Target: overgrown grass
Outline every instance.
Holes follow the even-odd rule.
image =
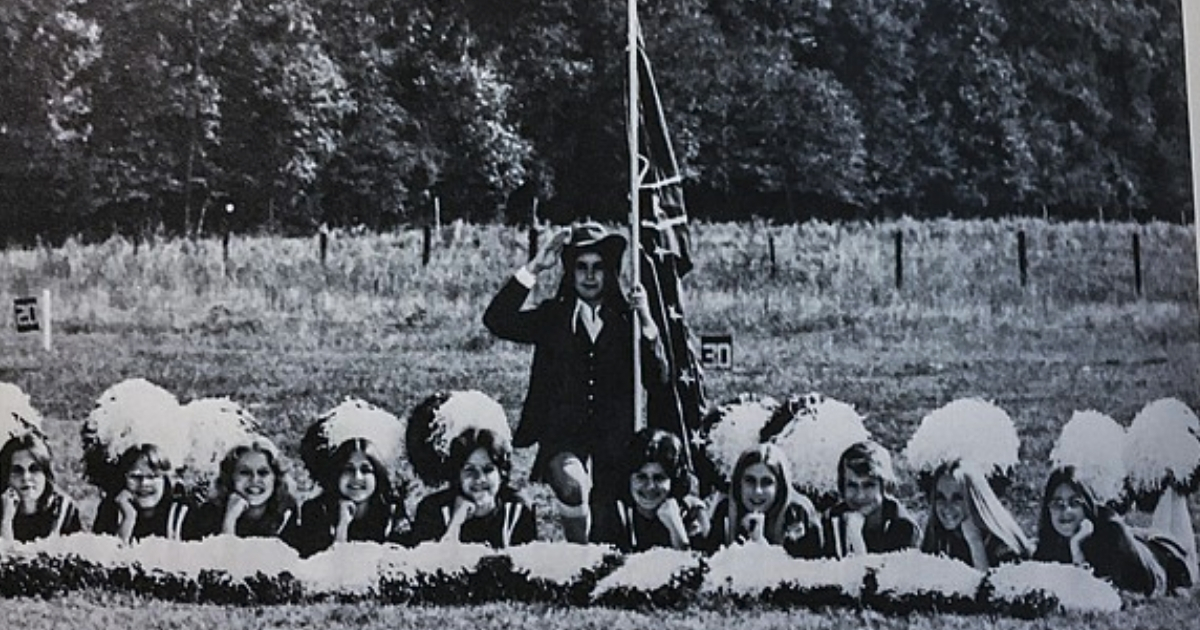
[[[853,404],[867,416],[867,426],[889,449],[901,449],[925,413],[957,397],[991,398],[1011,414],[1022,437],[1022,462],[1008,500],[1030,533],[1049,450],[1073,410],[1098,409],[1126,424],[1147,401],[1173,395],[1200,410],[1200,340],[1194,236],[1190,229],[1173,225],[1055,224],[1034,221],[773,226],[703,225],[694,229],[697,269],[688,279],[690,320],[699,331],[733,333],[735,369],[708,373],[708,392],[716,401],[746,390],[779,396],[816,390]],[[458,240],[439,242],[429,267],[420,266],[420,233],[335,238],[322,268],[315,241],[235,237],[225,266],[219,242],[143,244],[135,255],[129,242],[0,253],[0,300],[50,287],[56,298],[56,342],[52,353],[41,353],[36,336],[0,331],[0,379],[20,384],[46,416],[63,483],[91,517],[97,491],[82,481],[78,432],[97,395],[123,378],[148,377],[182,398],[228,395],[249,407],[271,437],[293,456],[304,427],[347,395],[365,397],[401,416],[437,389],[478,388],[498,398],[515,421],[525,391],[530,350],[490,338],[479,321],[485,303],[525,255],[526,236],[512,228],[471,227]],[[698,611],[693,615],[564,610],[512,605],[456,609],[312,607],[243,612],[136,601],[106,601],[100,594],[54,602],[0,601],[0,615],[30,624],[106,626],[124,620],[151,627],[271,627],[308,623],[327,626],[459,625],[642,626],[661,619],[669,627],[704,627],[746,621],[753,627],[894,626],[940,627],[977,626],[981,619],[944,616],[894,620],[866,612]],[[1174,627],[1200,613],[1194,601],[1166,600],[1103,619],[1055,618],[1054,627]],[[543,487],[529,487],[541,507],[539,531],[547,539],[561,536]],[[1028,287],[1019,287],[1015,233],[1024,228],[1029,249]],[[892,249],[896,231],[904,233],[904,286],[894,288]],[[1144,285],[1140,299],[1133,291],[1132,234],[1139,234]],[[924,503],[906,474],[900,496],[921,513]],[[524,479],[533,453],[520,452],[513,477]],[[1004,619],[998,624],[1025,628],[1032,624]]]
[[[986,617],[945,614],[917,614],[895,617],[868,610],[833,609],[826,611],[750,609],[708,609],[644,612],[598,608],[574,609],[540,605],[492,604],[467,607],[386,606],[355,604],[317,604],[246,609],[176,604],[131,597],[84,593],[52,601],[22,600],[0,600],[0,621],[9,627],[39,630],[54,628],[136,628],[146,630],[188,628],[218,628],[226,630],[315,627],[330,630],[391,630],[395,628],[430,629],[435,630],[536,628],[543,630],[574,628],[601,628],[619,630],[630,628],[699,629],[736,626],[746,630],[856,628],[935,630],[973,629],[983,626],[999,629],[1053,628],[1063,630],[1192,627],[1198,607],[1194,601],[1185,597],[1159,601],[1151,605],[1134,605],[1116,615],[1058,615],[1052,618],[1030,621],[1004,617]]]

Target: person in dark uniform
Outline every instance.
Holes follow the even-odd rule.
[[[637,286],[626,301],[618,282],[626,238],[590,221],[556,233],[529,263],[517,270],[492,300],[483,315],[483,324],[498,338],[535,346],[528,389],[514,443],[516,447],[540,446],[530,478],[548,483],[559,501],[565,538],[570,542],[587,543],[594,507],[611,505],[625,478],[625,451],[634,432],[633,337],[635,325],[640,324],[643,382],[661,383],[666,377],[665,352],[643,290]],[[522,309],[540,273],[551,270],[560,258],[564,273],[557,294],[532,308]]]

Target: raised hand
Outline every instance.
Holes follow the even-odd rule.
[[[353,520],[357,510],[357,506],[353,501],[344,499],[338,503],[338,520],[336,525],[334,538],[335,542],[347,542],[349,535],[349,527]]]
[[[242,495],[235,493],[231,493],[227,499],[226,508],[222,528],[222,532],[228,534],[236,534],[236,523],[249,507],[249,503]]]
[[[748,532],[748,541],[756,543],[765,543],[766,541],[764,530],[765,530],[765,514],[758,512],[751,512],[742,518],[741,526]]]
[[[526,264],[530,272],[536,274],[551,269],[557,265],[563,247],[570,237],[571,231],[570,227],[563,227],[558,230],[542,247],[534,258]]]
[[[476,514],[478,507],[475,502],[464,497],[459,496],[455,498],[455,502],[451,518],[451,522],[461,525]]]
[[[0,495],[0,516],[3,520],[11,522],[17,511],[20,500],[18,492],[14,489],[10,487],[5,490]]]
[[[118,508],[122,517],[127,518],[135,518],[137,514],[137,507],[132,493],[126,489],[122,489],[114,498],[114,502]]]

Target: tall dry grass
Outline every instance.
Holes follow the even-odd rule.
[[[782,333],[827,329],[858,321],[990,323],[1106,315],[1116,317],[1127,310],[1160,310],[1165,315],[1195,312],[1197,301],[1195,238],[1191,227],[1171,224],[1053,223],[1039,220],[963,221],[945,219],[928,222],[761,224],[696,224],[692,228],[696,269],[686,282],[691,320],[697,328]],[[416,229],[390,234],[334,235],[322,265],[317,240],[254,236],[232,237],[226,260],[220,240],[167,240],[135,245],[119,237],[93,246],[70,242],[60,248],[0,252],[0,301],[52,290],[56,319],[69,330],[183,330],[229,326],[339,326],[455,328],[476,320],[493,291],[526,257],[527,234],[513,227],[469,226],[435,235],[429,265],[422,265],[422,233]],[[1026,285],[1022,286],[1018,262],[1017,232],[1024,232],[1027,249]],[[1133,235],[1140,240],[1141,294],[1136,291]],[[902,285],[896,287],[896,234],[902,235]]]

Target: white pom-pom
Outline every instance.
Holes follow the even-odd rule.
[[[716,411],[720,419],[711,428],[708,433],[705,449],[711,459],[725,479],[729,479],[738,459],[742,453],[760,443],[760,433],[780,403],[771,397],[765,397],[754,399],[747,397],[743,400],[722,405]]]
[[[175,396],[161,387],[141,378],[124,380],[108,389],[99,398],[96,406],[88,416],[88,425],[94,429],[95,439],[104,446],[108,461],[115,462],[129,448],[148,443],[156,445],[175,467],[182,466],[187,456],[189,433],[181,406]]]
[[[511,432],[504,409],[496,400],[477,390],[451,391],[444,403],[437,408],[431,428],[430,441],[435,451],[443,457],[449,457],[450,443],[467,429],[485,429],[490,431],[502,442],[511,442]]]
[[[843,452],[854,443],[870,439],[870,434],[864,425],[862,416],[849,404],[819,395],[808,395],[813,404],[804,406],[773,441],[784,451],[791,463],[794,482],[809,491],[821,494],[837,493],[837,464]]]
[[[1075,411],[1063,428],[1050,456],[1053,469],[1072,465],[1076,470],[1077,478],[1091,488],[1100,502],[1107,502],[1119,499],[1124,491],[1126,470],[1122,458],[1115,455],[1123,450],[1127,432],[1113,419],[1099,411]]]
[[[408,550],[396,545],[387,545],[371,542],[339,542],[330,548],[298,562],[294,574],[306,592],[364,596],[377,592],[382,573],[407,564]]]
[[[1001,602],[1017,602],[1040,591],[1055,597],[1063,611],[1103,613],[1118,612],[1121,607],[1121,597],[1110,584],[1095,577],[1089,570],[1068,564],[1027,561],[1020,563],[1004,564],[992,570],[986,579],[992,587],[992,599]]]
[[[570,584],[581,577],[585,571],[598,569],[608,555],[613,553],[613,548],[605,545],[579,545],[540,541],[508,548],[505,552],[511,560],[514,573],[524,574],[531,579],[541,580],[564,586]]]
[[[194,577],[206,570],[218,570],[227,572],[232,578],[241,579],[259,574],[275,575],[296,570],[300,561],[298,553],[279,539],[271,538],[241,538],[233,536],[213,536],[200,541],[183,541],[154,537],[144,538],[128,548],[126,559],[139,564],[148,569],[158,569],[166,572]]]
[[[971,600],[975,598],[985,574],[964,563],[944,556],[927,554],[914,549],[884,555],[882,564],[875,572],[878,594],[888,597],[899,597],[932,595],[953,599]]]
[[[380,455],[387,464],[405,459],[404,439],[406,422],[392,414],[365,401],[355,398],[348,398],[339,405],[323,416],[327,418],[322,428],[326,442],[332,451],[347,440],[360,438],[368,440],[378,449]]]
[[[404,554],[398,554],[389,566],[380,568],[391,578],[403,577],[411,580],[422,574],[450,576],[462,575],[475,569],[483,558],[496,554],[490,547],[482,544],[465,544],[454,541],[450,542],[430,541],[421,544],[414,548],[404,550]]]
[[[597,599],[612,591],[629,590],[647,593],[670,586],[673,580],[691,570],[698,570],[700,559],[693,552],[662,547],[655,548],[639,553],[627,555],[624,564],[599,582],[592,593],[593,599]]]
[[[0,444],[9,439],[27,433],[31,428],[40,430],[42,423],[42,415],[32,406],[30,397],[17,385],[5,382],[0,382]]]
[[[227,398],[205,398],[191,401],[182,408],[188,422],[188,451],[185,466],[200,474],[213,475],[217,473],[222,459],[233,447],[250,442],[257,426],[254,418],[237,403]]]
[[[1014,424],[1008,413],[996,405],[978,398],[967,398],[953,401],[927,414],[909,441],[904,452],[904,458],[912,469],[918,472],[931,473],[940,465],[956,460],[971,462],[982,468],[986,474],[1009,474],[1019,461],[1019,438]]]
[[[1172,398],[1165,398],[1149,403],[1134,418],[1128,430],[1123,451],[1123,457],[1131,486],[1137,492],[1152,492],[1157,490],[1166,482],[1187,486],[1200,469],[1200,439],[1196,438],[1200,430],[1200,421],[1192,410],[1179,400]]]
[[[707,560],[707,569],[701,589],[701,593],[726,593],[743,597],[755,597],[769,589],[775,589],[786,583],[798,573],[798,565],[805,561],[792,558],[781,546],[765,544],[739,544],[720,549]]]

